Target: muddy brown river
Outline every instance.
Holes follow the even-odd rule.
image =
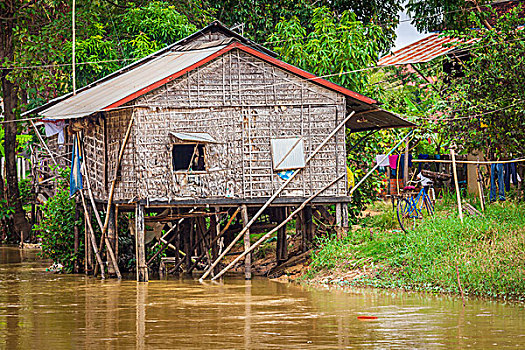
[[[361,289],[348,292],[319,290],[274,282],[262,278],[249,281],[229,276],[223,283],[200,283],[196,280],[172,278],[139,284],[134,281],[99,280],[79,275],[57,275],[44,272],[49,263],[39,260],[36,252],[0,247],[0,345],[6,349],[283,349],[448,349],[525,348],[525,306],[521,304],[492,301],[468,300],[464,309],[459,298],[423,294]],[[376,320],[362,321],[357,319],[360,315],[377,317]]]

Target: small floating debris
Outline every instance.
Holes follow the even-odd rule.
[[[47,268],[46,267],[46,271],[56,273],[61,273],[63,269],[63,265],[59,263],[54,263],[54,264]]]
[[[379,317],[373,316],[366,316],[360,315],[362,316],[357,316],[357,319],[360,320],[375,320]]]

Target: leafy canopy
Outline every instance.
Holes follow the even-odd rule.
[[[470,16],[477,29],[468,30],[464,33],[452,32],[447,33],[466,42],[461,47],[467,54],[461,58],[460,64],[454,57],[459,70],[451,80],[445,104],[448,117],[437,126],[442,129],[446,137],[453,140],[467,152],[484,151],[489,157],[504,158],[525,156],[525,96],[525,70],[524,66],[525,50],[525,30],[519,27],[525,24],[525,20],[517,15],[521,9],[517,8],[498,20],[492,28],[484,27],[478,17]]]

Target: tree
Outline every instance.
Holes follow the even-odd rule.
[[[246,35],[262,44],[274,31],[276,25],[284,18],[296,17],[298,22],[309,31],[314,29],[308,26],[316,8],[326,7],[337,16],[341,15],[345,12],[353,12],[356,19],[364,23],[375,23],[381,26],[390,44],[394,41],[396,28],[399,21],[399,12],[401,8],[401,0],[372,0],[368,1],[358,0],[341,0],[331,1],[325,0],[321,1],[305,0],[294,1],[286,0],[245,0],[237,1],[228,0],[224,1],[211,1],[207,3],[211,12],[215,14],[216,18],[230,26],[244,24],[243,29]],[[232,11],[233,7],[237,10]]]
[[[448,97],[444,102],[447,113],[446,119],[437,126],[442,128],[446,136],[453,140],[467,152],[483,151],[490,158],[504,158],[523,157],[525,153],[525,94],[525,70],[523,62],[525,55],[525,31],[519,27],[525,24],[525,19],[519,17],[520,8],[516,8],[509,13],[500,18],[493,27],[484,27],[478,16],[470,16],[474,28],[463,33],[451,32],[447,33],[465,42],[457,49],[464,53],[453,58],[459,70],[450,81]]]
[[[14,209],[12,217],[15,232],[20,234],[21,239],[27,238],[31,232],[31,228],[27,219],[21,203],[18,182],[16,163],[16,144],[17,126],[16,119],[19,106],[17,96],[20,89],[11,75],[12,69],[8,69],[13,65],[15,55],[14,34],[17,17],[19,13],[28,3],[12,0],[6,0],[0,4],[0,61],[2,69],[0,73],[0,78],[2,91],[4,119],[5,122],[4,129],[5,134],[4,141],[6,184],[5,193],[7,206]]]
[[[365,24],[357,20],[354,13],[346,11],[338,15],[326,7],[316,8],[308,24],[302,25],[298,17],[294,16],[288,20],[283,19],[276,25],[275,33],[270,36],[269,41],[273,46],[274,51],[285,61],[320,76],[327,76],[327,79],[357,92],[367,93],[369,71],[367,69],[376,64],[379,55],[387,46],[387,40],[379,26],[371,23]],[[355,71],[349,75],[348,71]],[[313,28],[310,32],[307,28]]]

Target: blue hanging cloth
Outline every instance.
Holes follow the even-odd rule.
[[[82,153],[80,147],[80,142],[76,134],[74,137],[72,156],[71,168],[70,179],[70,196],[72,196],[79,190],[83,188],[82,181],[81,166],[82,158]]]

